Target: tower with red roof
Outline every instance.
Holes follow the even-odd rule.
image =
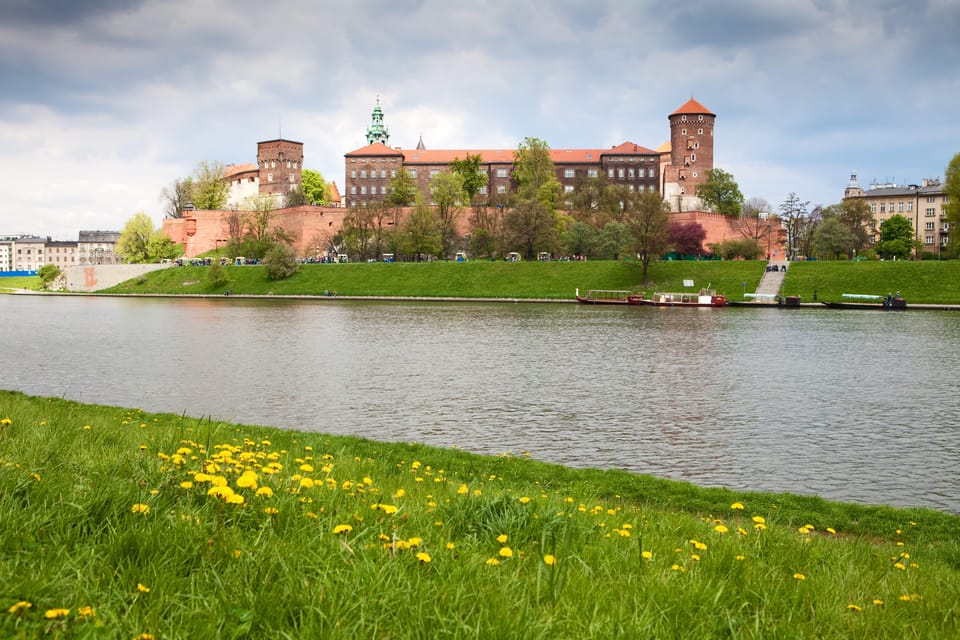
[[[696,100],[692,98],[668,116],[670,127],[670,161],[663,171],[663,195],[674,211],[689,211],[702,209],[702,203],[696,196],[696,186],[706,181],[708,171],[714,169],[714,126],[716,115]]]

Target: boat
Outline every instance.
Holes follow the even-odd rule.
[[[688,292],[679,293],[667,292],[655,292],[651,298],[643,298],[638,302],[643,305],[689,307],[721,307],[727,304],[726,296],[718,295],[713,289],[703,288],[698,293]]]
[[[888,295],[886,297],[878,295],[852,294],[842,294],[842,297],[850,300],[848,301],[821,301],[827,308],[840,309],[877,310],[906,310],[907,306],[906,300],[898,293],[894,296]]]
[[[617,305],[637,305],[642,303],[643,296],[630,291],[616,290],[588,290],[584,296],[579,295],[579,288],[575,293],[576,300],[581,303],[586,304]]]

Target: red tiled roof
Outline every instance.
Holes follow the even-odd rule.
[[[223,178],[228,178],[237,174],[249,172],[258,171],[257,165],[250,163],[244,163],[246,164],[234,165],[226,165]]]
[[[711,111],[691,97],[687,102],[669,115],[690,114],[702,114],[716,116]]]
[[[475,149],[441,150],[427,149],[395,150],[378,143],[344,154],[348,157],[361,156],[402,155],[404,164],[417,164],[432,165],[447,164],[456,159],[465,159],[467,155],[480,155],[482,164],[512,164],[514,161],[515,149]],[[657,152],[630,142],[626,142],[608,149],[550,149],[551,160],[556,164],[575,163],[598,163],[603,155],[616,154],[643,154],[656,155]]]

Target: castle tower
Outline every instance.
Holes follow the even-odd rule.
[[[664,198],[670,203],[672,211],[687,211],[701,209],[703,205],[696,196],[696,187],[707,180],[707,171],[714,169],[714,126],[716,115],[692,98],[668,116],[671,134],[670,164],[666,169],[664,177]]]
[[[387,145],[389,140],[389,133],[388,128],[383,125],[383,113],[379,101],[379,97],[377,97],[377,102],[373,110],[371,118],[371,124],[368,128],[366,134],[367,144],[380,143]]]
[[[302,179],[303,149],[303,143],[280,138],[272,140],[258,142],[257,160],[259,173],[259,193],[263,195],[270,194],[278,197],[283,196],[301,185]],[[286,203],[278,203],[281,207]]]
[[[856,171],[852,171],[850,179],[844,193],[844,199],[854,197],[860,197],[864,195],[863,189],[859,186]]]

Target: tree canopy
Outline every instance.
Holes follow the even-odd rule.
[[[960,243],[958,236],[960,232],[960,153],[956,153],[945,170],[945,179],[944,192],[948,199],[945,205],[946,217],[951,232],[949,238],[951,255],[957,256]]]
[[[452,172],[462,177],[462,189],[466,196],[468,202],[472,203],[474,199],[483,187],[488,183],[488,175],[481,170],[481,163],[482,157],[478,154],[470,154],[468,153],[464,159],[455,158],[449,165]]]
[[[176,244],[159,229],[154,229],[152,220],[146,213],[140,212],[131,217],[126,223],[120,234],[117,244],[117,252],[127,263],[136,263],[157,262],[163,259],[172,259],[182,254],[182,248]]]
[[[310,169],[304,168],[301,173],[301,189],[307,204],[320,205],[325,205],[329,204],[330,196],[330,186],[324,179],[320,172]]]
[[[716,167],[706,172],[707,180],[696,187],[696,194],[703,202],[706,207],[715,212],[720,213],[726,216],[735,218],[740,216],[744,198],[732,174]]]
[[[663,254],[669,246],[669,234],[668,229],[670,208],[668,203],[664,201],[659,193],[647,191],[629,198],[625,203],[626,221],[633,247],[642,265],[641,281],[646,284],[649,264]]]
[[[194,187],[192,177],[188,177],[174,180],[166,187],[161,191],[161,196],[164,206],[164,215],[168,218],[181,218],[183,211],[187,204],[193,202],[193,193]]]
[[[551,214],[556,210],[562,186],[556,176],[554,164],[550,156],[550,149],[546,142],[537,138],[527,137],[519,146],[514,155],[513,179],[517,182],[516,202],[536,200]]]
[[[914,232],[911,221],[904,216],[897,214],[881,222],[880,228],[881,239],[877,246],[877,251],[880,256],[886,258],[907,259],[919,244],[914,238]]]
[[[192,180],[192,197],[194,206],[198,209],[205,210],[219,210],[225,206],[229,190],[229,184],[224,180],[225,168],[222,163],[201,161],[194,170]]]

